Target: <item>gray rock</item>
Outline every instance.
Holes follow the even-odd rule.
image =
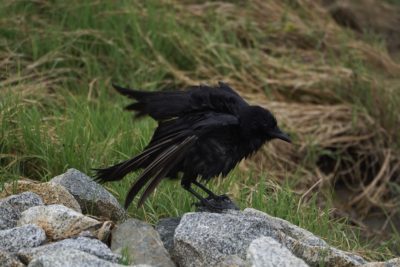
[[[20,212],[12,208],[12,206],[7,203],[0,203],[0,230],[3,230],[15,227],[20,216]]]
[[[53,178],[50,182],[62,185],[74,196],[79,203],[84,213],[91,214],[96,216],[108,218],[114,221],[122,221],[126,216],[126,212],[120,205],[116,198],[100,185],[94,181],[90,177],[75,169],[70,169],[65,173]]]
[[[355,266],[359,266],[367,262],[363,258],[357,255],[340,250],[333,247],[327,246],[311,246],[303,243],[288,236],[284,236],[281,241],[293,254],[302,259],[312,266],[321,266],[321,265],[330,267]]]
[[[58,249],[48,253],[40,256],[34,259],[29,263],[28,267],[126,267],[126,265],[122,265],[115,263],[109,262],[101,259],[88,253],[82,251],[71,249]]]
[[[57,184],[48,182],[44,183],[39,183],[35,181],[27,180],[18,180],[17,182],[9,183],[5,184],[4,189],[0,194],[0,197],[10,195],[15,193],[12,192],[19,192],[17,193],[26,192],[32,192],[40,196],[44,204],[48,205],[57,204],[61,204],[76,211],[81,213],[82,211],[79,204],[75,198],[62,186]]]
[[[10,196],[6,198],[0,200],[0,230],[12,228],[16,226],[17,222],[20,217],[21,213],[22,212],[27,209],[34,206],[43,205],[42,199],[36,194],[31,192],[26,192],[24,193]]]
[[[271,237],[287,247],[294,255],[302,259],[308,264],[315,266],[319,264],[324,264],[324,266],[354,266],[362,264],[366,262],[360,257],[330,247],[321,239],[315,236],[310,232],[293,225],[286,221],[252,209],[247,209],[243,212],[231,210],[224,214],[210,213],[188,213],[183,216],[179,225],[175,230],[174,243],[174,259],[181,266],[211,266],[217,264],[224,257],[228,255],[238,255],[241,259],[246,259],[246,252],[251,242],[256,239],[263,236]]]
[[[308,266],[303,260],[296,257],[283,245],[278,242],[274,239],[270,237],[260,237],[260,238],[253,240],[250,245],[247,252],[247,266],[258,267],[290,267],[294,266],[299,267],[306,267]]]
[[[362,267],[400,267],[400,258],[396,258],[389,260],[385,262],[372,262],[362,265]]]
[[[42,244],[46,240],[46,236],[44,230],[35,225],[29,224],[23,226],[5,230],[0,230],[0,249],[10,252],[16,252],[24,248],[36,247]]]
[[[175,230],[179,224],[181,219],[180,217],[177,217],[173,218],[169,218],[161,219],[156,226],[156,230],[159,234],[162,241],[165,247],[169,253],[172,253],[174,244],[174,238]]]
[[[257,210],[248,208],[243,211],[247,216],[251,216],[266,220],[279,230],[277,235],[274,238],[286,246],[293,254],[307,262],[310,265],[315,266],[319,266],[322,264],[325,266],[358,266],[367,262],[360,256],[331,247],[324,241],[310,232],[279,218],[273,217],[267,214]]]
[[[51,205],[47,206],[39,206],[33,207],[21,213],[21,217],[18,222],[18,225],[35,224],[44,229],[49,240],[58,240],[76,236],[83,231],[101,228],[102,223],[92,218],[83,215],[62,205]]]
[[[112,233],[111,249],[115,252],[122,252],[124,249],[133,260],[135,264],[148,264],[154,266],[171,267],[175,266],[163,245],[158,233],[152,226],[144,222],[134,219],[130,219],[115,227]]]
[[[29,249],[25,249],[21,250],[17,253],[18,257],[26,263],[32,261],[32,259],[51,253],[53,251],[63,249],[73,249],[85,252],[95,256],[104,260],[116,263],[120,261],[122,258],[121,256],[113,253],[107,245],[96,239],[92,239],[84,237],[80,237],[72,239],[65,239],[61,241],[56,242]]]
[[[310,232],[295,225],[287,221],[280,218],[274,217],[267,214],[258,210],[250,208],[248,208],[243,211],[243,215],[247,217],[267,222],[270,225],[274,232],[278,231],[282,232],[286,235],[291,237],[296,240],[298,240],[305,244],[312,246],[328,246],[328,244],[323,240]]]
[[[236,255],[229,255],[224,257],[223,257],[221,261],[214,266],[216,267],[248,267],[248,266],[245,261]]]
[[[0,266],[11,267],[23,267],[25,266],[22,262],[21,263],[17,257],[10,253],[2,250],[0,250]]]
[[[30,208],[35,206],[44,205],[44,204],[41,198],[36,194],[32,192],[23,192],[23,193],[15,195],[10,196],[0,200],[0,205],[7,203],[15,209],[20,212],[22,212]]]

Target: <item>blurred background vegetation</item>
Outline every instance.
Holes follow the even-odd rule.
[[[241,164],[225,179],[216,179],[209,185],[218,192],[227,192],[242,207],[253,207],[288,220],[321,236],[331,244],[371,259],[387,259],[400,254],[399,178],[400,164],[400,27],[400,0],[358,0],[354,1],[334,0],[171,1],[33,0],[3,0],[0,6],[0,184],[22,178],[46,181],[72,167],[91,175],[91,168],[107,166],[130,157],[142,149],[151,136],[155,123],[148,118],[133,123],[131,115],[121,109],[127,102],[110,88],[111,82],[144,90],[180,89],[201,83],[214,84],[221,80],[227,82],[250,102],[267,107],[275,113],[283,128],[293,136],[294,144],[290,145],[277,141],[266,145],[261,152]],[[129,210],[130,215],[155,223],[162,217],[177,216],[194,209],[191,204],[194,200],[174,181],[164,181],[141,209],[133,206]],[[105,186],[122,201],[129,186],[137,174],[132,174],[125,181]]]

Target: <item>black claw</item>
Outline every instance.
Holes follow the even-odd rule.
[[[234,210],[240,210],[237,206],[228,196],[224,195],[219,195],[221,196],[216,196],[214,197],[210,196],[206,198],[195,204],[197,211],[202,212],[209,212],[220,213],[224,211],[225,210],[233,209]]]

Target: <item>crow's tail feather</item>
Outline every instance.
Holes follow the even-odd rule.
[[[96,173],[94,177],[94,181],[101,183],[117,181],[121,180],[125,176],[129,173],[137,170],[141,168],[148,157],[138,157],[140,156],[130,159],[109,167],[100,169],[93,169]]]
[[[173,143],[180,135],[176,134],[172,134],[161,139],[159,139],[153,142],[153,144],[145,149],[142,153],[133,158],[114,165],[107,168],[99,169],[94,169],[96,173],[94,180],[101,183],[121,180],[124,176],[131,172],[138,170],[151,163],[154,158],[156,158],[157,154],[163,151],[167,147]]]
[[[100,168],[93,169],[96,173],[94,177],[95,182],[103,183],[108,182],[121,180],[127,173],[123,174],[120,170],[121,166],[131,160],[128,160],[106,168],[98,169]]]

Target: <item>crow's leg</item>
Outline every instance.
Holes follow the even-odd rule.
[[[199,202],[206,202],[207,200],[207,199],[203,197],[198,193],[191,188],[190,184],[188,185],[182,184],[182,187],[189,192],[198,199],[201,201]]]
[[[215,194],[205,186],[199,182],[195,180],[191,182],[195,185],[204,191],[206,193],[207,193],[210,198],[215,198],[219,197]]]

